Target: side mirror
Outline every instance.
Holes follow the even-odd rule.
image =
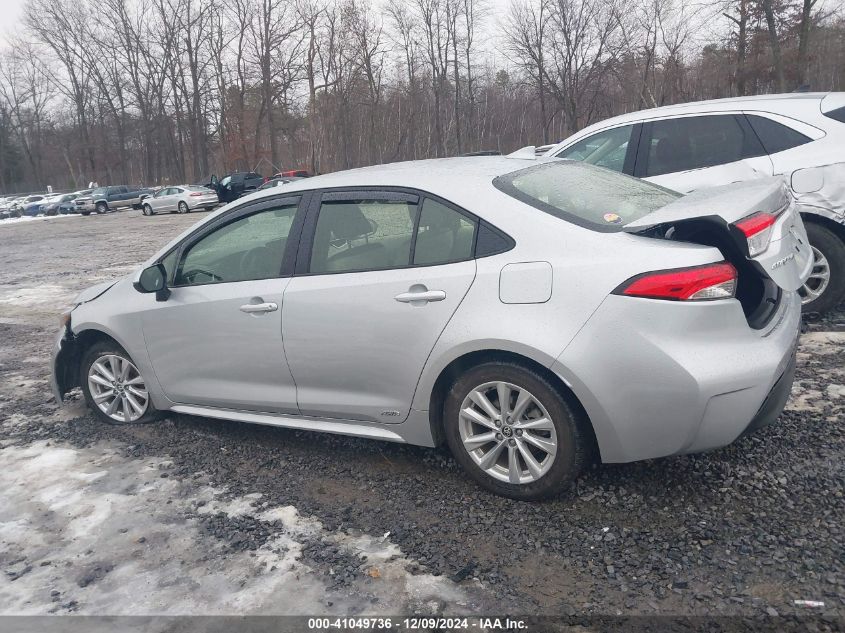
[[[166,284],[167,275],[163,263],[157,263],[143,270],[140,275],[138,281],[133,284],[137,291],[143,293],[156,293],[156,301],[165,301],[170,297],[170,292]]]

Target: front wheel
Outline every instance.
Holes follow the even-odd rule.
[[[839,237],[826,227],[812,221],[806,223],[807,234],[814,257],[813,268],[809,278],[799,290],[801,296],[803,312],[823,314],[836,307],[845,299],[845,245]]]
[[[178,213],[183,214],[190,212],[188,206],[184,201],[180,201],[178,205]]]
[[[142,213],[146,216],[152,216],[154,213],[152,208],[149,204],[145,204],[142,209]]]
[[[86,352],[82,360],[80,373],[83,393],[89,407],[101,421],[111,424],[123,424],[151,422],[158,417],[158,412],[153,406],[145,380],[127,352],[115,343],[109,342],[101,342],[94,345]]]
[[[108,213],[109,209],[106,203],[101,202],[96,205],[95,209],[98,214],[103,214]]]
[[[566,488],[578,475],[586,462],[587,442],[580,422],[557,388],[539,373],[512,362],[492,361],[477,366],[460,375],[447,396],[444,408],[444,424],[447,441],[454,457],[475,481],[492,492],[518,500],[536,500],[556,495]]]

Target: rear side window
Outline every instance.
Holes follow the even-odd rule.
[[[832,119],[845,123],[845,106],[827,112],[823,112],[824,115]]]
[[[767,153],[772,154],[805,144],[811,141],[812,139],[797,131],[785,125],[762,116],[754,115],[747,115],[747,119],[760,140]]]
[[[746,132],[734,115],[708,115],[655,121],[647,125],[651,130],[649,144],[645,149],[645,166],[643,176],[654,176],[726,164],[763,153],[758,141],[750,131]]]
[[[648,182],[581,163],[553,161],[517,171],[494,179],[494,186],[505,193],[527,204],[557,217],[591,229],[607,232],[621,230],[624,225],[645,216],[677,199],[680,194]]]
[[[414,250],[413,264],[419,265],[441,264],[462,261],[472,258],[476,223],[465,216],[435,200],[426,197],[423,203],[420,215]]]
[[[416,220],[417,204],[408,201],[375,200],[328,201],[321,203],[310,262],[310,273],[346,272],[385,269],[408,266],[410,262],[411,244]]]
[[[556,157],[580,161],[610,169],[619,172],[623,172],[627,150],[633,129],[633,124],[603,131],[588,137],[561,151]]]

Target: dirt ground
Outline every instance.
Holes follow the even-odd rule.
[[[60,409],[48,388],[49,353],[58,328],[57,314],[84,287],[125,274],[203,214],[144,217],[137,210],[100,216],[58,218],[0,226],[0,424],[0,614],[434,614],[443,613],[765,615],[807,614],[796,599],[824,602],[812,612],[834,619],[845,614],[845,311],[812,321],[800,345],[798,374],[790,403],[777,424],[717,452],[625,465],[593,466],[569,493],[545,503],[517,503],[482,492],[461,473],[447,451],[173,415],[156,425],[112,427],[96,423],[76,390]]]

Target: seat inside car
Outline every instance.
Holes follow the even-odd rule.
[[[383,243],[366,241],[373,232],[373,227],[356,204],[341,204],[339,205],[328,205],[321,210],[321,215],[326,214],[315,238],[315,257],[312,261],[312,272],[332,272],[348,270],[359,270],[382,269],[389,266],[389,256]],[[345,249],[328,257],[329,240],[334,241],[338,240],[346,242]],[[324,253],[324,266],[320,266],[318,253]],[[363,244],[352,245],[352,240],[365,239]]]
[[[416,264],[429,264],[450,261],[453,257],[453,252],[460,227],[459,216],[452,210],[438,203],[431,203],[427,200],[420,219],[420,231],[417,237],[414,260]],[[470,240],[472,235],[470,230]]]
[[[685,170],[690,162],[690,156],[691,150],[689,140],[687,136],[683,134],[678,134],[658,139],[654,152],[654,160],[649,168],[649,173],[668,173]]]

